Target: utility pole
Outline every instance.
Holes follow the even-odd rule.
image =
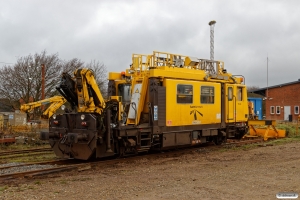
[[[214,21],[210,21],[209,23],[210,29],[210,60],[214,60],[214,27],[216,23],[216,21],[212,20]]]
[[[45,65],[43,64],[41,64],[41,69],[42,73],[41,77],[42,75],[42,82],[41,85],[42,83],[41,96],[41,100],[44,100],[45,98]],[[43,106],[42,104],[41,109],[44,110],[44,105]]]

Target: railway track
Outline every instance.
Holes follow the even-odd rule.
[[[69,171],[73,170],[82,171],[91,169],[95,167],[99,167],[102,168],[107,166],[110,167],[120,163],[129,163],[134,162],[142,158],[152,160],[150,159],[177,157],[184,154],[202,151],[205,152],[223,148],[229,146],[241,146],[249,144],[258,143],[263,143],[263,141],[260,137],[259,139],[239,140],[240,141],[233,140],[229,140],[222,145],[218,146],[212,144],[208,145],[206,144],[193,148],[186,148],[178,149],[170,151],[164,151],[160,153],[140,154],[135,156],[131,156],[124,158],[108,158],[101,160],[88,161],[72,160],[60,160],[44,162],[31,163],[14,165],[10,166],[0,166],[0,181],[20,179],[21,178],[29,178],[39,176],[43,176],[55,173],[59,173],[65,171]],[[8,169],[12,169],[15,168],[21,168],[25,169],[24,171],[18,170],[15,172],[10,172]],[[8,173],[3,170],[9,171]]]
[[[24,165],[20,166],[13,166],[18,168],[23,167],[23,168],[27,167],[27,169],[31,167],[33,167],[36,169],[32,170],[25,170],[16,172],[0,174],[0,180],[4,181],[7,180],[15,179],[20,178],[30,178],[30,177],[46,175],[48,174],[61,172],[64,171],[71,170],[75,168],[75,166],[45,166],[45,168],[44,168],[41,166],[38,167],[34,165]],[[1,172],[1,168],[0,170]]]
[[[51,151],[52,153],[52,149],[50,148],[38,148],[34,149],[30,149],[22,150],[6,151],[0,152],[0,157],[7,156],[13,156],[23,154],[27,154],[41,152],[49,152]]]
[[[244,138],[246,139],[237,140],[239,141],[235,140],[228,139],[226,143],[223,144],[223,146],[229,145],[233,145],[240,146],[248,144],[260,143],[264,142],[263,139],[264,138]]]
[[[77,160],[57,160],[53,161],[40,162],[28,163],[12,163],[4,164],[0,166],[0,182],[2,179],[2,181],[21,178],[28,178],[38,176],[48,175],[49,174],[76,169],[80,171],[85,170],[89,164],[90,163],[84,163],[80,162]]]

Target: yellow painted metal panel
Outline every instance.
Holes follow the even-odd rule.
[[[121,79],[121,73],[117,72],[119,73],[115,72],[109,72],[108,80],[116,80]]]
[[[178,126],[182,125],[205,124],[212,124],[221,122],[221,87],[220,83],[206,82],[177,80],[175,79],[164,79],[164,86],[167,88],[166,93],[166,103],[167,101],[166,110],[166,126]],[[193,85],[193,89],[192,93],[193,103],[177,103],[177,84],[189,85]],[[201,104],[200,99],[200,86],[211,86],[215,88],[215,95],[214,104]]]
[[[276,126],[276,121],[274,120],[248,120],[248,125],[271,125]]]
[[[134,68],[139,68],[139,66],[140,58],[138,57],[133,57],[133,64],[132,64]]]
[[[195,80],[204,80],[204,79],[207,74],[202,70],[196,70],[183,68],[165,67],[161,67],[158,69],[154,69],[149,71],[149,77],[158,77],[169,78],[167,77],[174,78],[182,79]]]
[[[146,99],[147,90],[148,84],[148,77],[144,77],[140,79],[135,79],[132,83],[132,88],[131,95],[132,93],[131,101],[136,103],[134,107],[133,108],[133,104],[131,104],[127,120],[127,124],[138,124],[139,120],[140,120],[141,112],[142,112],[144,107],[144,103]],[[132,100],[135,98],[137,98],[136,100]],[[128,117],[131,116],[132,114],[132,117]]]

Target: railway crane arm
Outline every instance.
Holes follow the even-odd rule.
[[[94,73],[91,69],[81,68],[74,71],[74,77],[71,77],[68,73],[63,73],[60,84],[56,89],[60,92],[60,94],[66,98],[68,102],[72,105],[72,108],[77,107],[77,112],[97,113],[101,114],[105,106],[105,101],[97,84]]]
[[[34,102],[21,105],[20,110],[23,112],[28,113],[32,112],[34,108],[40,107],[43,105],[45,105],[51,103],[51,105],[43,112],[42,117],[47,119],[51,117],[56,111],[61,106],[66,102],[66,99],[64,97],[60,96],[55,96],[42,100]]]
[[[74,74],[76,78],[76,86],[78,101],[78,112],[95,112],[101,114],[103,110],[105,107],[105,102],[101,92],[97,84],[94,73],[91,69],[83,68],[75,71]]]

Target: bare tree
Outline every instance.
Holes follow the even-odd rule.
[[[252,92],[259,89],[261,89],[257,86],[248,86],[247,89],[247,93],[248,97],[251,97],[262,98],[263,96]]]
[[[247,86],[247,90],[250,91],[259,89],[259,87],[257,86]]]
[[[76,58],[72,59],[71,60],[62,62],[62,72],[66,72],[72,74],[75,70],[75,69],[84,67],[84,62],[83,62],[80,60]]]
[[[104,98],[105,97],[107,96],[107,71],[105,65],[102,63],[101,63],[98,61],[93,60],[85,66],[85,67],[93,70],[94,72],[95,78],[98,86]]]
[[[26,103],[40,100],[42,91],[42,69],[41,65],[44,64],[45,68],[45,97],[47,98],[55,95],[57,92],[55,88],[59,81],[62,73],[63,72],[73,73],[77,68],[87,67],[93,69],[100,87],[101,91],[105,91],[106,69],[104,65],[99,63],[100,62],[93,61],[85,66],[83,62],[76,58],[66,61],[59,59],[58,54],[47,55],[46,51],[42,51],[40,54],[36,53],[36,54],[23,57],[20,57],[15,65],[11,66],[5,66],[0,69],[0,98],[5,98],[15,109],[19,109],[20,101]]]

